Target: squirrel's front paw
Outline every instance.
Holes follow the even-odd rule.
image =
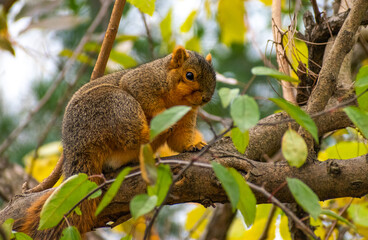
[[[201,141],[202,142],[198,142],[197,144],[189,146],[185,151],[191,152],[195,152],[201,150],[204,146],[208,145],[206,143]]]

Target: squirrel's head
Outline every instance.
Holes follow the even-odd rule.
[[[216,75],[212,65],[212,58],[209,53],[205,58],[195,52],[186,50],[180,46],[173,51],[169,65],[169,69],[167,79],[169,81],[170,89],[169,99],[170,105],[177,105],[200,106],[210,101],[214,92],[216,83]]]

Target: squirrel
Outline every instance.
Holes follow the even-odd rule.
[[[106,170],[117,169],[124,165],[132,163],[139,163],[141,145],[149,142],[149,123],[156,115],[173,106],[182,105],[193,107],[185,116],[169,129],[157,136],[150,144],[154,152],[165,143],[173,150],[177,152],[201,150],[206,144],[195,127],[198,107],[210,101],[214,92],[216,83],[216,75],[212,65],[212,58],[209,53],[205,58],[195,52],[187,50],[180,46],[175,48],[172,54],[137,67],[106,75],[90,82],[81,87],[72,97],[66,108],[62,124],[62,133],[63,153],[53,174],[59,177],[61,171],[66,178],[79,173],[85,173],[90,176],[101,174]],[[34,239],[59,239],[66,224],[64,223],[54,228],[41,231],[37,230],[39,222],[40,212],[43,205],[53,191],[49,191],[34,202],[27,211],[25,218],[20,219],[19,231],[26,233]],[[99,202],[98,198],[83,201],[80,206],[82,216],[72,213],[68,218],[68,222],[79,230],[82,235],[87,232],[92,230],[96,219],[94,213]],[[102,180],[98,178],[92,178],[99,185]],[[34,191],[44,190],[43,186]]]

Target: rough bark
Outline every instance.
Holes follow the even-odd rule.
[[[284,182],[286,177],[297,177],[310,186],[322,200],[346,196],[359,197],[367,193],[368,179],[365,174],[368,170],[366,156],[348,160],[331,160],[324,162],[317,162],[309,164],[298,169],[294,168],[283,162],[275,163],[268,163],[256,161],[251,161],[252,165],[245,161],[243,155],[237,155],[230,138],[223,138],[214,145],[209,152],[204,155],[200,162],[218,161],[227,166],[234,167],[245,175],[250,176],[248,180],[258,185],[263,185],[271,192],[276,189]],[[226,195],[211,169],[198,166],[192,166],[175,186],[170,198],[167,204],[174,204],[188,202],[198,202],[207,206],[214,202],[224,203],[228,201]],[[99,217],[96,227],[106,226],[106,222],[113,221],[121,222],[130,218],[129,209],[129,201],[134,195],[145,192],[146,185],[140,176],[126,180],[114,200]],[[270,153],[276,149],[281,139],[270,141],[268,136],[281,135],[289,123],[285,123],[268,126],[256,126],[251,131],[251,144],[261,152],[250,152],[255,156],[262,156],[262,153]],[[23,217],[30,204],[41,195],[48,191],[15,197],[9,205],[0,212],[0,222],[10,217],[17,219]],[[321,135],[328,131],[351,125],[343,112],[333,112],[320,116],[324,119],[317,122]],[[283,187],[275,196],[284,202],[292,202],[293,199],[287,189]],[[285,119],[286,115],[282,112],[270,116],[261,122],[265,124],[271,123],[278,119]],[[169,159],[184,160],[191,159],[194,153],[183,153]],[[259,193],[255,193],[258,203],[267,203],[268,199]],[[182,166],[174,163],[172,172],[177,173]],[[262,141],[263,137],[268,141]]]
[[[368,155],[346,160],[330,160],[323,162],[315,162],[304,166],[298,169],[290,166],[286,162],[270,163],[252,161],[252,166],[239,156],[229,154],[223,151],[231,144],[227,138],[217,144],[207,153],[203,157],[200,162],[206,163],[215,160],[227,166],[231,166],[235,168],[245,175],[249,176],[248,181],[258,185],[263,185],[267,191],[272,192],[285,182],[286,177],[293,177],[298,178],[309,186],[319,197],[321,201],[329,199],[343,197],[360,197],[368,193],[368,178],[366,174],[368,171]],[[198,166],[192,166],[184,174],[179,182],[175,185],[167,204],[173,204],[189,202],[197,202],[202,204],[208,206],[215,202],[224,203],[228,202],[226,195],[219,182],[211,169]],[[106,226],[107,222],[114,221],[120,222],[130,218],[129,207],[129,201],[137,194],[146,192],[146,184],[139,175],[126,180],[111,204],[100,214],[95,227],[101,227]],[[0,212],[0,223],[10,217],[16,219],[24,217],[25,211],[34,200],[49,190],[40,193],[30,194],[14,198],[8,206]],[[281,202],[289,203],[294,201],[286,186],[275,193],[275,195]],[[171,159],[183,160],[190,158],[194,153],[185,153],[169,158]],[[268,203],[268,199],[258,192],[254,192],[258,203]],[[178,172],[176,171],[183,166],[172,164],[173,172]]]
[[[327,104],[328,101],[332,95],[336,87],[336,80],[337,80],[341,65],[347,53],[352,49],[354,42],[354,37],[368,9],[368,1],[364,0],[356,0],[353,7],[341,28],[338,34],[331,50],[327,57],[326,61],[323,64],[321,71],[319,75],[317,84],[314,90],[313,90],[307,106],[307,112],[311,114],[323,110]]]

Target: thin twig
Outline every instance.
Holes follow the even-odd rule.
[[[282,203],[270,193],[262,187],[256,185],[250,182],[247,182],[250,187],[251,188],[256,191],[261,193],[265,196],[270,199],[272,203],[273,203],[277,206],[282,209],[287,216],[291,218],[306,235],[309,235],[315,239],[319,239],[310,228],[307,227],[295,214]]]
[[[322,23],[321,14],[318,7],[316,0],[311,0],[311,2],[313,9],[315,17],[316,23],[318,24]]]
[[[325,239],[329,239],[329,238],[333,231],[337,223],[337,220],[334,220],[326,234],[326,235]],[[354,198],[351,198],[349,202],[340,210],[338,215],[341,216],[347,209],[351,204],[353,202]]]
[[[268,233],[273,219],[276,211],[277,207],[273,204],[271,209],[269,213],[267,221],[263,231],[260,237],[259,236],[259,240],[266,240],[268,237]]]
[[[149,45],[151,56],[152,59],[155,59],[154,48],[154,44],[153,39],[151,35],[150,30],[147,23],[145,16],[143,12],[139,12],[141,13],[142,20],[143,20],[146,32]]]
[[[124,6],[126,1],[124,0],[115,0],[115,1],[111,16],[105,36],[102,44],[101,49],[91,76],[91,81],[95,79],[103,76],[105,71],[107,62],[118,30],[121,17],[123,12]],[[105,3],[105,1],[101,1],[102,5],[102,6],[107,5],[109,5],[109,3]]]
[[[318,112],[314,114],[310,114],[311,119],[312,118],[315,118],[320,116],[334,111],[344,107],[354,102],[355,101],[364,94],[368,92],[368,89],[367,89],[357,96],[354,96],[354,97],[335,106],[325,110]],[[282,120],[268,123],[257,123],[257,125],[262,126],[272,126],[277,125],[283,123],[292,122],[296,121],[294,119],[290,118]]]
[[[272,23],[271,21],[274,42],[276,42],[276,54],[279,70],[281,72],[287,75],[291,75],[290,74],[289,66],[286,61],[286,56],[283,52],[282,45],[282,37],[283,37],[280,30],[281,28],[281,0],[276,0],[272,1]],[[284,99],[285,99],[295,104],[296,104],[296,99],[295,95],[290,87],[292,83],[284,81],[281,81],[281,83],[283,91],[283,95]]]
[[[19,135],[29,124],[33,118],[35,114],[39,112],[48,101],[56,90],[63,80],[66,73],[70,70],[72,66],[75,62],[77,57],[82,51],[85,45],[91,38],[93,33],[97,27],[102,21],[107,12],[108,6],[111,0],[107,1],[104,1],[96,17],[87,30],[85,35],[83,36],[78,45],[74,51],[70,59],[68,59],[63,68],[56,78],[56,79],[53,83],[49,88],[46,93],[35,108],[29,112],[25,120],[16,128],[12,132],[0,146],[0,157],[4,153],[7,148],[14,142]]]
[[[199,159],[202,155],[206,153],[211,146],[220,139],[233,128],[233,124],[231,124],[231,126],[222,133],[216,138],[215,138],[209,142],[206,146],[202,148],[200,152],[194,156],[192,158],[189,162],[189,164],[182,169],[174,178],[164,199],[160,206],[155,210],[154,215],[153,215],[151,220],[147,226],[145,230],[144,238],[142,239],[146,240],[150,238],[150,235],[153,224],[159,213],[168,200],[169,194],[172,190],[175,184],[189,167],[193,165],[193,163]]]
[[[211,213],[210,209],[208,207],[199,219],[189,231],[188,234],[185,238],[185,240],[191,239],[190,238],[191,236],[208,217]]]

